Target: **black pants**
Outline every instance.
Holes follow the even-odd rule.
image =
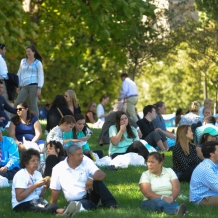
[[[85,209],[88,210],[96,209],[99,202],[101,200],[102,205],[105,207],[109,207],[113,205],[117,205],[117,203],[115,199],[112,195],[111,193],[102,181],[94,181],[93,184],[93,191],[92,189],[91,193],[87,193],[87,194],[83,199],[79,200]]]
[[[14,175],[20,170],[18,167],[13,168],[15,169],[9,170],[6,172],[0,172],[0,175],[3,177],[5,177],[9,180],[13,180]]]
[[[55,214],[57,209],[59,208],[55,203],[51,203],[47,205],[43,208],[34,206],[29,202],[31,201],[29,201],[21,203],[13,208],[13,210],[17,212],[24,211],[32,211],[38,213]]]
[[[100,159],[103,157],[103,151],[101,150],[94,150],[93,152],[97,154]],[[85,155],[91,159],[92,159],[91,155],[88,153],[84,153],[84,155]]]
[[[183,172],[177,172],[176,174],[179,180],[179,181],[186,182],[190,182],[192,174],[195,168],[193,167],[189,167]]]
[[[46,160],[46,164],[44,174],[43,176],[45,177],[47,176],[51,176],[52,172],[52,168],[61,161],[65,159],[64,155],[63,157],[59,157],[59,158],[55,155],[49,155]]]
[[[147,160],[148,155],[149,153],[147,149],[144,144],[143,145],[140,141],[136,141],[134,142],[130,145],[125,153],[115,153],[112,155],[111,156],[112,159],[119,155],[125,154],[131,152],[137,153],[142,156]]]
[[[152,131],[151,133],[147,135],[144,139],[148,144],[153,146],[155,148],[157,146],[157,142],[160,140],[163,142],[165,142],[167,139],[165,135],[163,135],[165,134],[159,131]]]

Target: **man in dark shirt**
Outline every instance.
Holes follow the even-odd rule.
[[[158,146],[162,151],[167,150],[168,150],[169,147],[168,146],[167,140],[165,136],[162,132],[158,131],[155,131],[155,127],[153,126],[152,122],[156,117],[156,113],[155,108],[151,105],[146,105],[143,110],[144,118],[141,119],[136,122],[140,129],[142,133],[142,139],[144,139],[149,144],[153,146],[154,147]]]

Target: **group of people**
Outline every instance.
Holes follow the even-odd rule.
[[[0,112],[0,159],[0,175],[12,181],[12,206],[14,211],[31,211],[55,214],[66,216],[74,215],[80,211],[85,210],[96,209],[100,200],[104,207],[117,209],[118,205],[115,199],[103,182],[106,175],[93,163],[96,153],[100,159],[104,156],[102,150],[92,150],[88,142],[91,132],[87,123],[96,123],[99,119],[102,123],[102,129],[98,141],[99,145],[109,144],[108,154],[112,159],[124,154],[132,152],[142,156],[147,164],[148,170],[143,173],[138,184],[144,197],[141,207],[143,209],[180,215],[184,215],[186,211],[186,204],[179,205],[176,200],[180,192],[180,182],[190,182],[190,201],[197,204],[217,206],[218,188],[216,180],[216,175],[218,159],[217,142],[218,130],[215,125],[216,121],[211,110],[211,101],[207,100],[202,109],[197,101],[192,102],[190,110],[186,115],[181,116],[181,110],[178,114],[177,122],[179,126],[175,134],[167,130],[162,114],[166,113],[166,104],[160,101],[153,105],[146,105],[143,110],[143,119],[137,118],[135,107],[138,100],[138,92],[135,82],[130,79],[126,73],[121,74],[122,88],[118,101],[114,106],[113,111],[106,113],[104,106],[109,102],[109,95],[103,95],[98,106],[95,102],[91,102],[85,116],[82,115],[80,106],[73,90],[68,90],[62,95],[57,95],[49,107],[47,113],[46,140],[42,140],[42,129],[38,119],[39,113],[37,102],[44,83],[44,78],[41,55],[33,45],[26,48],[26,58],[22,59],[17,77],[18,82],[13,85],[18,87],[18,95],[13,108],[8,97],[2,97],[9,92],[5,88],[10,78],[4,58],[6,50],[4,45],[0,43],[0,80],[0,99],[1,103]],[[164,159],[164,152],[172,150],[173,169],[163,167]],[[61,190],[69,204],[65,209],[59,207],[57,203]],[[2,131],[10,119],[4,111],[5,109],[13,115],[9,127],[9,137],[3,136]],[[47,187],[51,189],[50,203],[46,202],[43,197]],[[45,165],[40,164],[40,153],[45,153]],[[38,150],[26,147],[26,141],[37,146]],[[148,145],[162,152],[149,152]],[[21,150],[21,157],[18,156]],[[202,115],[198,114],[202,110]]]

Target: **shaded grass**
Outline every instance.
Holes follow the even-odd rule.
[[[102,167],[101,168],[107,175],[105,183],[118,202],[120,208],[117,210],[103,209],[99,209],[95,211],[84,212],[76,215],[76,217],[81,218],[96,218],[100,217],[111,218],[131,218],[135,217],[139,218],[152,217],[150,218],[165,217],[173,217],[163,213],[159,214],[154,212],[150,212],[139,209],[142,201],[142,195],[139,189],[138,183],[142,172],[146,170],[146,167],[139,166],[137,167],[130,166],[125,169],[119,169],[116,171],[109,171]],[[209,217],[213,218],[217,217],[218,208],[214,208],[202,206],[196,206],[190,203],[188,199],[189,197],[189,183],[181,183],[181,193],[177,201],[180,203],[186,203],[189,212],[185,217]],[[25,213],[16,213],[12,211],[11,206],[11,187],[0,189],[0,218],[14,218],[16,215],[16,218],[25,218],[46,217],[44,218],[54,217],[54,215],[36,214],[31,212]],[[106,156],[108,152],[108,146],[101,147],[97,145],[97,141],[100,130],[96,129],[92,129],[94,133],[89,140],[89,143],[92,150],[102,149]],[[172,152],[166,153],[165,162],[164,167],[172,167]],[[67,203],[64,197],[62,193],[58,201],[59,206],[63,207],[67,205]],[[46,190],[45,198],[49,201],[50,197],[50,190]],[[47,136],[43,136],[44,140]],[[43,129],[45,128],[43,124]]]

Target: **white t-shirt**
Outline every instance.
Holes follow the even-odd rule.
[[[97,115],[98,119],[99,119],[104,122],[105,122],[105,117],[99,118],[100,116],[105,114],[105,112],[104,108],[102,104],[98,104],[97,106],[97,110],[95,111],[97,111]]]
[[[16,194],[15,189],[17,188],[28,189],[28,187],[32,186],[35,182],[43,178],[40,172],[35,170],[33,175],[30,175],[26,169],[22,169],[16,173],[13,179],[12,188],[12,208],[13,208],[19,204],[25,202],[30,201],[34,199],[39,199],[43,186],[36,188],[28,197],[23,200],[19,202],[18,202],[16,198]]]
[[[100,169],[94,164],[92,160],[85,156],[84,155],[82,163],[75,169],[70,168],[67,162],[68,158],[65,158],[65,160],[60,162],[54,167],[53,167],[50,186],[50,189],[59,190],[63,189],[62,190],[67,201],[79,200],[83,198],[86,195],[85,184],[89,176],[93,176],[96,171]]]
[[[58,126],[55,127],[51,130],[50,131],[47,136],[46,141],[48,144],[49,142],[54,140],[60,142],[62,144],[63,144],[64,136],[62,130],[61,131],[60,126],[56,125]]]

